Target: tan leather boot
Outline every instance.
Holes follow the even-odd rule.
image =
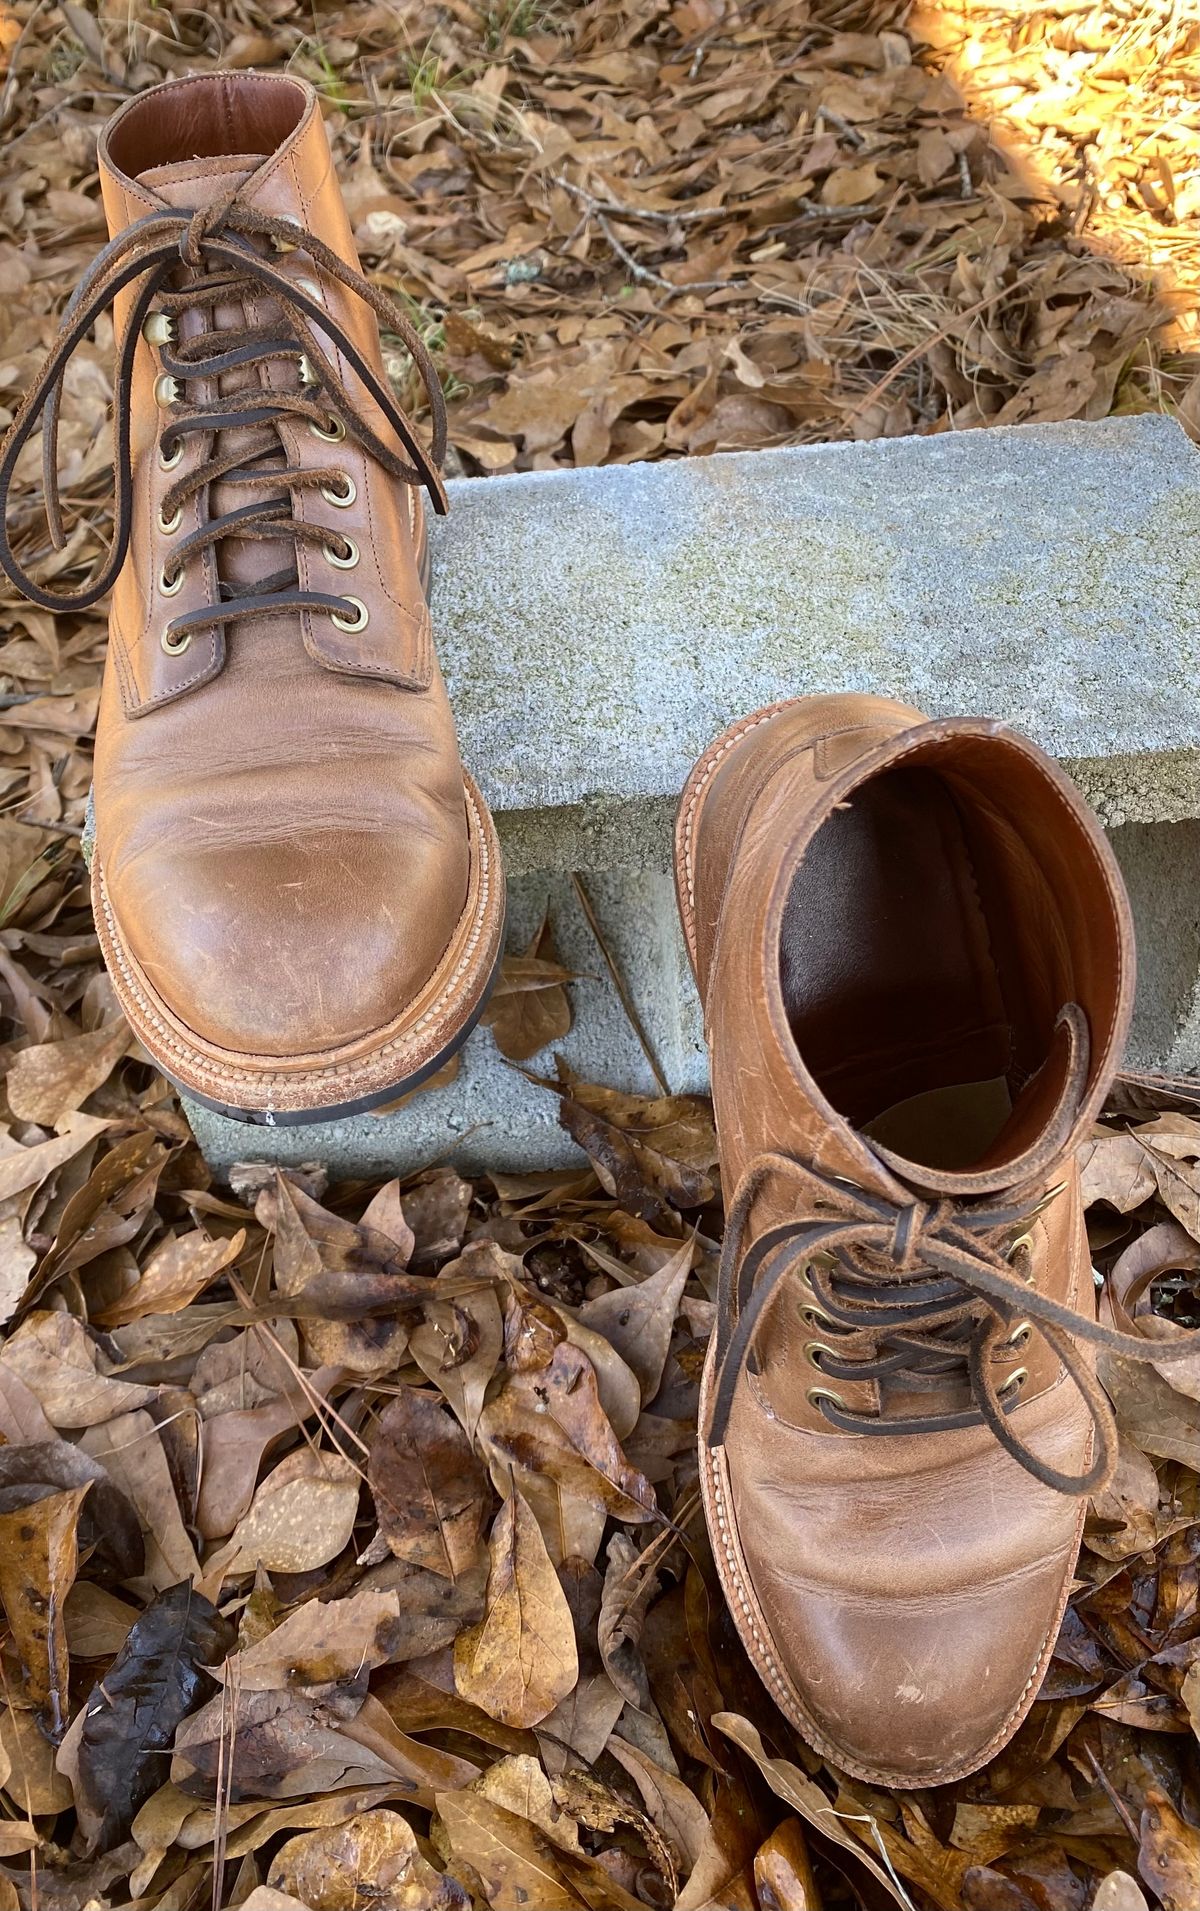
[[[1087,1500],[1114,1463],[1114,1428],[1089,1357],[1097,1340],[1137,1355],[1163,1348],[1098,1326],[1075,1156],[1120,1058],[1132,998],[1134,956],[1127,900],[1110,848],[1067,777],[1036,748],[995,721],[939,720],[873,697],[830,697],[774,706],[729,729],[696,765],[681,800],[675,853],[679,904],[705,1011],[727,1215],[718,1315],[701,1391],[701,1472],[711,1539],[727,1598],[751,1659],[779,1706],[817,1750],[859,1777],[893,1786],[936,1785],[968,1774],[1005,1744],[1038,1694],[1071,1582]]]
[[[0,538],[2,568],[36,602],[57,611],[91,605],[112,585],[111,636],[96,738],[93,902],[106,960],[127,1018],[166,1073],[199,1099],[246,1120],[293,1123],[369,1106],[423,1080],[462,1042],[481,1009],[502,941],[503,886],[492,820],[461,763],[426,609],[427,560],[421,490],[440,512],[445,420],[437,374],[402,310],[362,277],[314,91],[292,77],[216,74],[165,83],[130,101],[106,128],[98,159],[112,241],[89,269],[0,458],[0,505],[7,506],[17,457],[40,420],[48,454],[47,514],[54,543],[61,543],[54,475],[54,414],[72,349],[108,307],[116,322],[114,536],[91,585],[74,595],[35,584],[39,538],[23,523],[20,561]],[[427,389],[434,420],[432,453],[423,450],[384,373],[377,320],[403,340]]]

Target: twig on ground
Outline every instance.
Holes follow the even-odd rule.
[[[1125,1826],[1136,1848],[1140,1844],[1140,1834],[1124,1801],[1115,1790],[1100,1765],[1090,1747],[1085,1747],[1085,1753],[1097,1780]]]
[[[586,888],[580,876],[573,872],[572,881],[590,928],[602,955],[624,1009],[644,1054],[657,1086],[664,1096],[670,1093],[669,1085],[661,1069],[635,1006],[619,969],[607,945]]]
[[[559,184],[585,207],[585,216],[594,217],[605,239],[613,252],[637,282],[652,285],[674,296],[690,293],[723,290],[745,283],[731,278],[675,284],[637,260],[614,232],[608,214],[620,217],[666,219],[666,214],[646,214],[601,200],[587,190],[559,175],[552,175],[553,182]],[[680,218],[695,217],[702,209],[693,209],[691,213],[682,211]]]
[[[865,143],[865,137],[861,131],[841,115],[823,104],[818,109],[816,117],[833,126],[854,148],[861,149]]]
[[[728,216],[728,207],[687,207],[674,210],[635,207],[597,196],[562,175],[553,175],[553,181],[582,202],[592,211],[614,216],[670,225]]]

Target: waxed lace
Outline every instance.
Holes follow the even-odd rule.
[[[1118,1331],[1041,1292],[1013,1264],[1029,1255],[1028,1230],[1063,1188],[1014,1189],[993,1200],[890,1200],[794,1156],[767,1151],[750,1162],[729,1205],[718,1282],[713,1408],[707,1438],[711,1448],[723,1445],[738,1383],[753,1358],[754,1340],[768,1303],[788,1275],[801,1274],[812,1298],[803,1315],[820,1339],[810,1341],[808,1357],[819,1379],[807,1395],[826,1420],[844,1432],[874,1436],[934,1434],[985,1424],[1006,1452],[1040,1483],[1070,1496],[1096,1493],[1110,1480],[1117,1457],[1117,1429],[1107,1397],[1077,1342],[1086,1342],[1132,1360],[1162,1362],[1194,1356],[1200,1334],[1168,1342]],[[1027,1372],[1021,1367],[998,1383],[992,1367],[1036,1332],[1048,1344],[1088,1408],[1094,1431],[1092,1463],[1078,1476],[1055,1469],[1021,1437],[1009,1419],[1021,1399]],[[794,1190],[798,1216],[766,1229],[743,1251],[754,1203],[769,1185]],[[855,1409],[837,1391],[838,1383],[872,1383],[882,1403],[890,1393],[931,1396],[929,1412]],[[1086,1027],[1079,1009],[1068,1005],[1077,1079],[1086,1072]],[[1060,1102],[1059,1121],[1069,1127],[1077,1094]],[[960,1400],[965,1390],[969,1405],[945,1405],[948,1391]]]
[[[270,428],[295,418],[358,443],[393,479],[425,486],[437,512],[447,508],[439,471],[446,443],[445,407],[436,368],[403,310],[312,233],[290,220],[264,214],[239,200],[240,186],[201,210],[163,208],[136,220],[96,256],[65,310],[57,337],[9,429],[0,457],[0,569],[33,602],[58,613],[89,607],[112,586],[126,558],[131,528],[133,486],[130,443],[130,397],[135,351],[152,307],[171,319],[185,308],[207,310],[245,296],[275,300],[280,314],[268,323],[231,330],[212,327],[184,342],[163,342],[162,373],[175,382],[158,449],[166,466],[187,436],[203,435],[211,454],[169,487],[160,506],[166,520],[215,482],[247,491],[248,503],[212,517],[171,549],[170,584],[188,563],[228,538],[319,542],[342,554],[349,543],[339,530],[295,517],[292,494],[302,488],[344,493],[345,475],[335,463],[303,471],[287,460],[283,438]],[[18,457],[40,423],[42,427],[45,517],[53,548],[65,546],[57,467],[58,422],[63,386],[72,354],[100,316],[129,285],[137,288],[117,354],[113,415],[114,511],[110,543],[99,568],[81,590],[57,592],[38,583],[15,555],[8,527],[8,503]],[[423,383],[432,416],[432,444],[426,452],[395,397],[327,309],[276,267],[254,242],[281,251],[299,250],[373,309],[382,324],[403,341]],[[353,618],[355,599],[299,587],[295,566],[257,580],[252,590],[219,583],[220,603],[184,613],[166,626],[164,649],[183,649],[193,630],[250,616],[306,610]],[[248,389],[192,400],[186,394],[187,382],[282,358],[297,364],[296,390]],[[377,434],[348,393],[323,340],[348,361],[407,455]],[[264,427],[260,448],[246,450],[247,428]],[[223,449],[221,433],[242,430],[239,449]]]

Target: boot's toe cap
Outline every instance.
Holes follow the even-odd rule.
[[[752,1568],[756,1593],[768,1619],[773,1650],[810,1719],[841,1763],[878,1782],[921,1785],[948,1781],[978,1766],[1004,1743],[1033,1699],[1057,1626],[1073,1563],[1072,1547],[1008,1577],[949,1596],[906,1599],[853,1597],[794,1581],[761,1560]]]
[[[981,1425],[945,1434],[880,1438],[817,1434],[765,1414],[750,1387],[739,1389],[719,1470],[724,1527],[718,1551],[725,1586],[751,1655],[799,1729],[859,1775],[894,1785],[946,1783],[985,1762],[1016,1728],[1036,1694],[1071,1582],[1085,1503],[1036,1481]],[[1086,1464],[1091,1430],[1087,1411],[1075,1390],[1058,1385],[1021,1409],[1021,1429],[1049,1465],[1076,1473]],[[784,1679],[771,1679],[768,1654]]]
[[[325,833],[229,849],[219,844],[163,847],[161,853],[142,853],[105,877],[117,932],[151,987],[185,1027],[204,1043],[233,1053],[285,1058],[319,1055],[384,1029],[416,999],[435,971],[461,917],[467,886],[467,845],[416,835],[399,842],[378,833]]]

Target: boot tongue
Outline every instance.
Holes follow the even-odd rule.
[[[264,162],[264,155],[239,154],[179,162],[152,168],[138,175],[138,183],[166,204],[178,208],[197,208],[211,203],[235,187],[243,185]]]
[[[250,180],[271,155],[237,154],[192,159],[151,168],[138,175],[138,183],[165,204],[177,209],[197,210],[224,198]],[[244,588],[260,578],[291,564],[295,555],[291,542],[255,541],[228,538],[222,542],[218,559],[221,575],[229,582]],[[249,502],[252,494],[241,488],[213,485],[209,502],[214,517]],[[223,435],[221,442],[226,450],[239,445],[249,454],[272,440],[273,434],[257,429]],[[257,367],[223,375],[220,387],[225,394],[235,390],[260,391],[262,384]],[[212,314],[218,329],[231,329],[244,323],[242,307],[231,304],[216,307]],[[264,479],[264,488],[269,489],[270,479]]]

